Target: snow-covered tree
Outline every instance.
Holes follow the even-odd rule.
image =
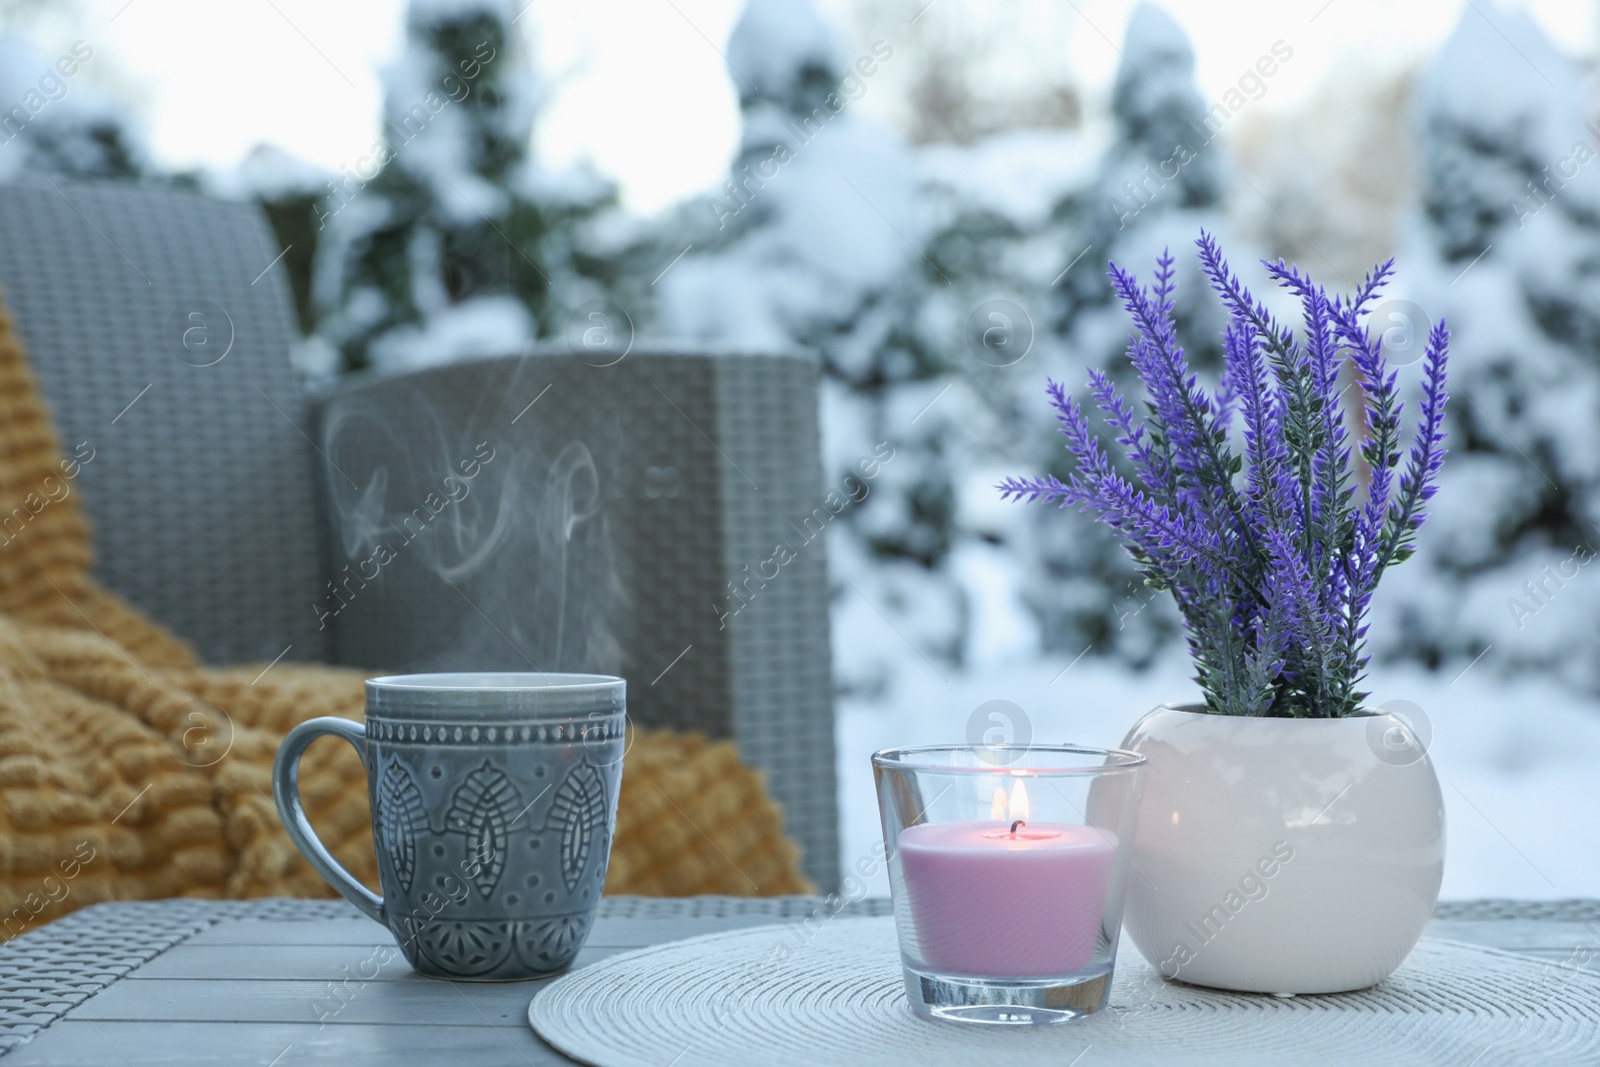
[[[740,93],[744,135],[727,183],[686,210],[669,256],[694,245],[659,283],[662,328],[668,333],[759,348],[813,352],[822,362],[825,469],[830,480],[841,480],[882,442],[893,448],[863,501],[840,516],[828,545],[835,586],[836,676],[845,690],[884,692],[914,673],[945,674],[960,667],[978,638],[1014,629],[1015,618],[974,626],[994,613],[1015,615],[1006,527],[991,483],[1017,462],[1016,381],[1039,377],[1038,352],[1017,366],[1046,318],[1043,295],[1055,266],[1056,204],[1085,178],[1083,137],[1072,131],[1015,131],[969,145],[909,146],[901,136],[854,109],[902,59],[889,41],[870,41],[857,56],[844,58],[808,0],[751,0],[728,45],[729,74]]]
[[[765,350],[811,352],[824,363],[824,475],[832,485],[886,442],[894,449],[862,501],[840,516],[828,543],[835,581],[838,673],[845,685],[885,685],[890,660],[906,658],[897,630],[928,655],[949,660],[959,654],[962,618],[959,596],[939,569],[948,552],[950,487],[924,431],[939,425],[938,414],[912,424],[918,408],[938,393],[939,360],[907,332],[905,291],[938,270],[923,254],[927,239],[913,153],[896,134],[858,116],[851,108],[895,50],[884,42],[847,64],[809,0],[750,0],[726,49],[730,75],[739,93],[744,133],[728,179],[718,190],[684,208],[675,244],[693,249],[659,281],[661,328],[670,335]]]
[[[1406,293],[1429,318],[1448,318],[1452,331],[1448,461],[1416,565],[1402,569],[1376,605],[1383,614],[1372,630],[1389,652],[1464,663],[1484,653],[1484,669],[1536,669],[1600,687],[1600,615],[1593,587],[1600,573],[1589,565],[1600,545],[1600,238],[1600,144],[1586,104],[1594,98],[1588,79],[1556,49],[1525,12],[1469,10],[1420,83],[1418,112],[1423,202],[1401,255],[1402,279],[1413,279]]]
[[[58,56],[46,56],[18,35],[0,33],[0,98],[6,110],[0,111],[0,181],[25,174],[53,174],[90,179],[138,179],[155,177],[126,114],[94,89],[84,68],[95,61],[96,50],[88,41],[77,41]]]
[[[408,9],[405,52],[387,72],[383,134],[368,153],[343,167],[316,211],[322,229],[315,283],[321,334],[338,352],[341,369],[400,368],[512,350],[534,338],[562,334],[571,308],[604,293],[617,279],[617,259],[601,241],[596,223],[613,200],[612,189],[594,179],[553,178],[529,157],[539,87],[513,25],[519,5],[508,0],[413,0]]]
[[[838,674],[846,688],[891,684],[894,673],[923,669],[903,648],[908,639],[928,660],[954,669],[1005,633],[1011,654],[1044,645],[1072,656],[1085,648],[1146,662],[1175,631],[1174,621],[1110,540],[1004,508],[991,487],[1001,472],[1050,467],[1061,453],[1041,395],[1046,375],[1080,381],[1088,364],[1117,370],[1129,327],[1101,272],[1109,258],[1146,268],[1165,247],[1184,255],[1203,225],[1218,230],[1225,163],[1216,135],[1231,112],[1208,109],[1194,88],[1193,51],[1170,17],[1146,5],[1135,14],[1114,96],[1114,139],[1102,153],[1092,136],[1069,130],[1014,130],[966,144],[914,148],[850,110],[850,97],[870,90],[871,63],[844,64],[806,0],[752,0],[729,45],[730,76],[740,88],[745,134],[729,180],[711,200],[693,206],[670,254],[693,246],[661,283],[661,318],[668,333],[819,354],[825,367],[824,418],[828,469],[842,473],[881,439],[897,449],[867,502],[842,517],[830,548],[837,578]],[[1217,314],[1192,274],[1184,296],[1185,340],[1201,366],[1215,359]],[[888,47],[873,59],[879,68],[895,61]]]
[[[1196,366],[1215,368],[1219,362],[1220,312],[1193,263],[1192,248],[1201,228],[1220,229],[1226,155],[1218,135],[1231,112],[1209,109],[1195,86],[1193,50],[1180,27],[1161,8],[1142,3],[1131,16],[1112,95],[1113,138],[1077,214],[1082,220],[1060,250],[1053,328],[1059,357],[1048,368],[1052,376],[1077,388],[1091,366],[1122,380],[1132,371],[1123,355],[1131,327],[1104,274],[1108,260],[1146,276],[1165,249],[1177,256],[1180,268],[1177,312],[1181,339]],[[1176,614],[1143,583],[1114,539],[1054,515],[1035,512],[1016,516],[1027,541],[1021,555],[1030,571],[1022,586],[1047,648],[1074,656],[1085,649],[1145,663],[1176,631]],[[1047,471],[1067,462],[1036,377],[1024,409],[1033,420],[1031,461]]]

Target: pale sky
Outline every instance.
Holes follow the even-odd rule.
[[[399,46],[402,0],[80,0],[76,16],[39,18],[25,31],[50,58],[81,38],[97,51],[84,73],[138,114],[155,157],[167,165],[229,170],[257,143],[268,142],[331,170],[362,155],[376,135],[380,94],[378,71]],[[517,26],[538,39],[538,54],[554,97],[544,113],[537,143],[551,164],[587,160],[619,182],[628,205],[649,212],[718,183],[737,138],[737,109],[720,54],[743,0],[533,0]],[[1277,38],[1292,44],[1296,56],[1274,79],[1265,107],[1290,108],[1324,77],[1407,62],[1436,48],[1468,4],[1489,5],[1495,0],[1208,0],[1166,4],[1190,35],[1198,51],[1201,92],[1214,99]],[[1105,97],[1133,0],[934,0],[917,18],[986,23],[1006,68],[1050,72],[1060,63],[1094,106]],[[1596,4],[1591,0],[1530,0],[1527,5],[1560,46],[1577,56],[1596,51]],[[855,12],[873,0],[820,0],[848,50],[864,22]],[[877,0],[877,29],[897,6]],[[886,109],[891,102],[868,95],[862,110]]]

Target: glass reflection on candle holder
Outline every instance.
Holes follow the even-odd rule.
[[[1132,842],[1145,758],[1130,752],[1074,746],[959,745],[882,750],[873,757],[907,996],[917,1014],[954,1021],[1020,1025],[1063,1022],[1090,1015],[1105,1007],[1110,990],[1128,872],[1125,843]]]

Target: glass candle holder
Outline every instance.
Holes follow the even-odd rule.
[[[873,759],[907,996],[913,1010],[923,1016],[971,1023],[1032,1025],[1064,1022],[1094,1014],[1106,1006],[1112,980],[1145,758],[1135,753],[1069,745],[956,745],[882,750]]]

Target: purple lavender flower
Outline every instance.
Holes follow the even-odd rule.
[[[1410,556],[1443,460],[1448,330],[1442,321],[1432,328],[1424,360],[1421,415],[1402,469],[1401,402],[1381,345],[1364,324],[1369,307],[1393,271],[1392,260],[1375,268],[1349,298],[1333,297],[1292,265],[1266,263],[1269,276],[1302,304],[1301,332],[1277,322],[1232,273],[1213,237],[1203,232],[1197,243],[1201,268],[1230,315],[1224,334],[1225,366],[1215,397],[1201,388],[1178,344],[1173,319],[1174,259],[1163,254],[1151,289],[1112,263],[1108,277],[1136,326],[1127,353],[1148,397],[1142,421],[1103,373],[1090,372],[1090,393],[1130,471],[1120,471],[1084,408],[1058,382],[1049,382],[1050,398],[1076,466],[1067,478],[1007,479],[998,486],[1004,498],[1081,506],[1117,532],[1152,586],[1171,590],[1186,623],[1190,647],[1209,711],[1219,714],[1332,717],[1353,713],[1367,694],[1356,690],[1369,659],[1364,652],[1367,607],[1383,571]],[[1353,450],[1341,397],[1348,390],[1359,394],[1361,439]],[[1242,454],[1229,441],[1235,412],[1242,418]],[[1363,492],[1352,454],[1357,450],[1368,474]]]

